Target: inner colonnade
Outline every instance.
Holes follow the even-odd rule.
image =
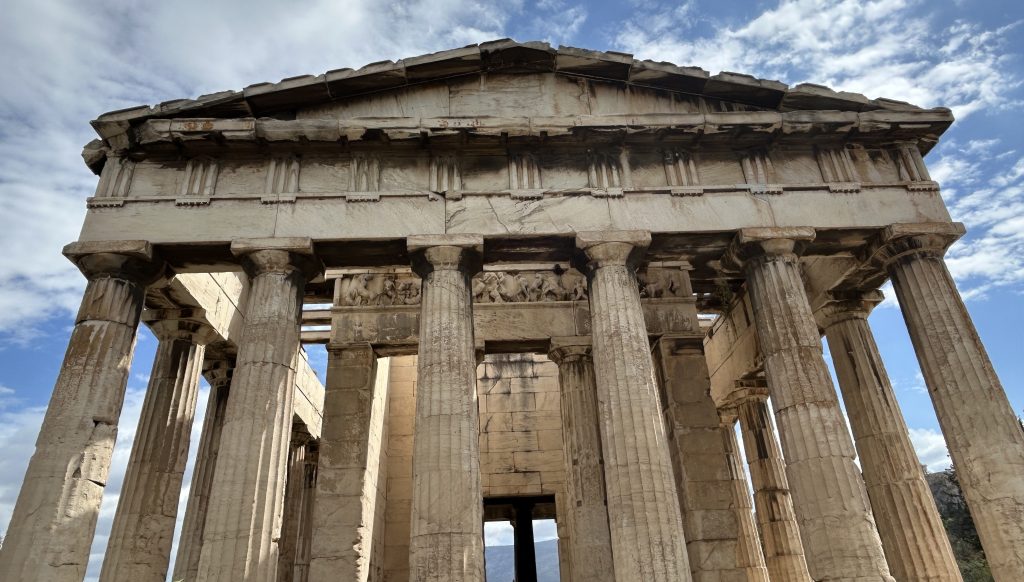
[[[948,111],[758,79],[537,43],[498,42],[102,115],[84,159],[102,176],[79,241],[63,249],[89,282],[0,556],[0,579],[69,582],[83,581],[109,467],[139,321],[149,325],[159,345],[99,581],[158,582],[167,578],[200,374],[211,388],[171,580],[483,582],[485,519],[555,518],[563,582],[960,581],[959,572],[867,320],[891,280],[992,572],[998,582],[1024,580],[1024,436],[942,257],[965,229],[951,220],[921,158],[952,120]],[[315,376],[302,345],[326,344],[328,363],[323,383]],[[849,426],[824,357],[822,337],[827,338]]]

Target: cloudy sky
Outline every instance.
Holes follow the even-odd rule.
[[[0,533],[6,526],[63,353],[84,280],[59,253],[61,246],[75,239],[96,180],[80,161],[81,146],[94,137],[87,122],[104,111],[241,87],[258,82],[411,56],[503,37],[633,53],[637,57],[746,73],[790,83],[812,82],[843,90],[953,109],[958,120],[926,159],[956,220],[965,221],[971,233],[950,251],[949,263],[1016,411],[1024,410],[1024,365],[1018,331],[1024,328],[1024,47],[1024,6],[1017,0],[919,0],[739,2],[704,0],[665,2],[639,0],[586,4],[562,0],[459,1],[303,0],[133,2],[126,0],[16,0],[6,4],[0,24],[0,239],[0,409]],[[948,466],[948,457],[897,306],[889,302],[870,318],[922,461],[934,470]],[[154,350],[154,339],[143,331],[139,343],[90,571],[97,573]]]

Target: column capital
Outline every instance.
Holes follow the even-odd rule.
[[[948,248],[966,232],[964,225],[958,222],[941,222],[936,223],[893,224],[884,228],[868,250],[867,257],[869,262],[888,272],[892,265],[905,257],[918,256],[942,257]]]
[[[606,266],[635,266],[644,253],[651,242],[651,235],[649,231],[635,230],[626,230],[622,231],[586,231],[577,233],[575,241],[576,247],[583,252],[585,259],[584,270],[588,271]]]
[[[464,234],[450,234],[448,235],[416,235],[407,238],[407,248],[410,255],[413,271],[422,278],[434,270],[460,270],[471,276],[482,269],[483,239],[482,235]]]
[[[236,239],[231,242],[231,253],[240,259],[243,269],[251,278],[266,273],[299,273],[308,281],[322,274],[324,268],[322,263],[315,255],[312,239],[301,237],[276,237],[274,238],[246,239]]]
[[[141,321],[146,324],[160,341],[180,339],[199,345],[206,345],[221,338],[207,321],[205,309],[200,308],[185,308],[181,309],[149,309],[142,312]]]
[[[766,257],[795,257],[801,255],[807,244],[815,239],[816,233],[812,227],[759,227],[740,229],[737,233],[723,257],[722,264],[727,270],[742,271],[751,260]]]
[[[141,240],[129,240],[125,241],[85,241],[70,243],[63,248],[62,253],[77,266],[82,273],[89,279],[108,277],[126,279],[140,284],[147,285],[157,280],[165,272],[165,263],[155,252],[150,242]]]
[[[738,419],[738,409],[734,406],[718,407],[718,413],[721,427],[731,429]]]
[[[208,358],[203,362],[203,375],[212,388],[218,389],[230,387],[231,382],[236,365],[235,358],[212,359]]]
[[[761,378],[744,379],[736,380],[734,390],[724,397],[719,404],[719,408],[735,408],[745,403],[757,401],[767,401],[769,395],[769,391],[765,379]]]
[[[838,291],[834,290],[827,293],[827,299],[816,311],[814,315],[821,328],[826,329],[840,322],[855,318],[866,319],[873,309],[884,300],[884,294],[879,290],[860,291],[854,290],[847,290]]]
[[[550,339],[548,358],[560,366],[564,362],[576,361],[582,359],[592,359],[592,339],[588,336],[571,336],[569,337],[555,337]]]

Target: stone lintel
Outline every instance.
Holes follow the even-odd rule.
[[[704,347],[704,334],[698,330],[697,332],[689,334],[681,333],[667,333],[660,335],[656,341],[662,344],[667,349],[669,354],[676,355],[698,351],[703,355]]]
[[[439,235],[415,235],[407,238],[407,247],[410,253],[420,252],[432,247],[445,246],[449,246],[469,249],[478,253],[482,254],[484,241],[482,235],[466,234],[441,234]]]
[[[303,237],[270,237],[266,238],[259,238],[237,239],[231,241],[231,252],[236,256],[242,256],[263,250],[280,250],[295,254],[314,255],[313,242],[311,238]]]
[[[331,341],[325,345],[327,352],[337,353],[354,350],[374,350],[374,346],[369,342],[341,342]]]

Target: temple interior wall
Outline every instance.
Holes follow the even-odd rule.
[[[559,502],[564,495],[564,466],[557,366],[545,357],[526,353],[489,355],[478,369],[478,403],[480,414],[480,458],[481,478],[484,497],[554,495]],[[386,444],[383,448],[386,471],[383,559],[384,580],[388,582],[407,582],[412,488],[412,461],[416,379],[416,356],[390,357],[390,378],[388,388],[388,414]]]

